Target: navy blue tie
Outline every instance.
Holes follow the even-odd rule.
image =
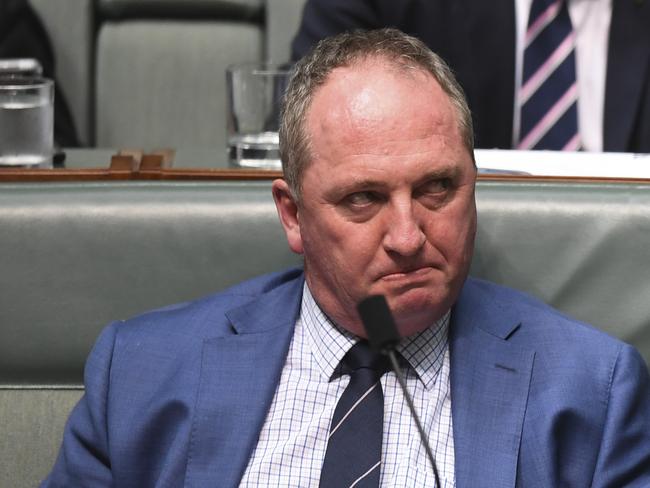
[[[389,368],[388,360],[383,356],[372,351],[366,341],[361,341],[353,346],[342,360],[343,372],[350,374],[350,381],[338,402],[331,423],[326,452],[320,479],[320,487],[325,488],[353,487],[358,488],[379,487],[383,425],[383,417],[384,401],[380,378]]]
[[[581,146],[578,128],[578,115],[577,111],[578,89],[576,80],[575,37],[568,11],[567,0],[533,0],[524,45],[524,56],[522,82],[518,100],[521,115],[520,136],[517,149],[577,150]]]

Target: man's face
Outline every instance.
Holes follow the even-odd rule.
[[[274,197],[291,249],[304,255],[306,280],[317,302],[337,324],[364,338],[365,332],[356,311],[356,303],[373,294],[385,294],[402,336],[412,335],[431,325],[449,309],[456,299],[467,274],[472,253],[476,224],[474,186],[476,173],[471,155],[463,144],[455,112],[447,96],[430,74],[418,71],[401,75],[384,60],[375,59],[350,67],[336,69],[316,92],[307,115],[307,130],[311,138],[311,162],[303,173],[301,201],[295,204],[283,180],[274,181]]]

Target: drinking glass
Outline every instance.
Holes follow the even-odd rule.
[[[226,71],[227,87],[227,121],[228,155],[230,164],[234,166],[270,169],[281,169],[278,132],[281,103],[291,72],[290,67],[265,63],[252,63],[229,66]]]
[[[51,167],[53,154],[53,113],[54,85],[52,80],[40,77],[4,76],[0,79],[0,166]]]

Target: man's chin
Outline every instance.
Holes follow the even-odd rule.
[[[388,296],[388,302],[401,336],[409,336],[420,332],[433,324],[446,313],[449,307],[448,303],[447,296],[441,296],[429,289],[415,289],[392,297]]]

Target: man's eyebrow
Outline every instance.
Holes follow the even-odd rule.
[[[342,184],[339,189],[343,191],[362,191],[365,189],[382,189],[388,186],[385,182],[370,178],[360,178],[358,179],[353,179]]]
[[[337,188],[337,192],[344,193],[368,190],[366,189],[381,190],[386,188],[390,185],[384,181],[367,177],[362,177],[344,182]],[[449,164],[437,169],[429,171],[423,175],[414,182],[413,186],[418,186],[427,182],[445,178],[454,179],[461,173],[458,165],[453,164]]]
[[[454,179],[458,177],[461,173],[460,169],[458,165],[450,164],[435,170],[430,171],[421,177],[415,182],[415,186],[431,181],[442,179]]]
[[[384,181],[378,180],[371,178],[364,178],[359,180],[350,182],[353,186],[366,187],[381,188],[389,185]]]
[[[422,181],[437,180],[443,178],[454,178],[460,175],[460,169],[458,165],[454,164],[449,164],[437,169],[428,172],[417,181]]]

